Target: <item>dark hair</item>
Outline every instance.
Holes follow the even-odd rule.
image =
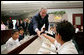
[[[64,20],[64,21],[59,22],[56,27],[57,34],[58,32],[61,36],[62,40],[66,42],[67,41],[71,40],[74,36],[75,32],[74,26],[69,22]]]
[[[18,31],[23,30],[23,31],[25,30],[21,27],[17,29],[20,30]]]
[[[12,36],[15,32],[18,32],[17,28],[16,30],[15,28],[12,32]]]

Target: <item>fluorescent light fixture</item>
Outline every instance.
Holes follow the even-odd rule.
[[[19,3],[66,3],[69,2],[67,3],[79,2],[84,2],[82,1],[1,1],[2,4],[6,4]]]
[[[1,4],[8,4],[19,3],[31,3],[29,4],[35,3],[33,4],[37,3],[35,4],[40,3],[52,3],[54,1],[1,1]]]
[[[34,3],[37,2],[35,3],[40,2],[46,2],[44,1],[1,1],[2,4],[6,4],[17,3]]]

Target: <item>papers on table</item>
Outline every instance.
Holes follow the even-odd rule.
[[[52,45],[54,44],[42,43],[42,48],[44,48],[53,52],[56,52],[56,50],[55,46]]]
[[[1,46],[1,52],[6,49],[6,45],[4,44],[2,45]]]
[[[23,40],[20,41],[20,44],[22,44],[34,37],[34,35],[31,36],[27,35],[26,35]]]
[[[56,54],[56,53],[44,48],[40,48],[37,54]]]
[[[49,50],[42,48],[40,48],[37,54],[49,54],[51,52]]]
[[[54,45],[52,44],[44,43],[43,41],[42,46],[39,50],[37,54],[56,54],[56,50],[54,49],[56,49]]]
[[[42,43],[42,47],[49,48],[51,47],[51,45],[47,43]]]

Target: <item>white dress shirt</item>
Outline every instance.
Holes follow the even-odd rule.
[[[79,32],[79,29],[77,27],[75,30],[75,33]]]
[[[58,54],[78,54],[77,50],[76,49],[74,43],[71,41],[65,42],[62,46],[60,44],[57,44],[57,41],[54,42],[55,45],[56,46],[58,47],[58,50],[56,52],[58,52]],[[58,46],[57,46],[58,45]]]
[[[5,30],[6,28],[7,27],[3,24],[1,24],[1,30]]]
[[[6,42],[6,46],[7,50],[11,50],[19,46],[20,44],[19,40],[18,39],[14,40],[12,37]]]

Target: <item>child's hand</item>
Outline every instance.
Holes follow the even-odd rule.
[[[44,33],[45,34],[41,34],[44,36],[48,35]]]

